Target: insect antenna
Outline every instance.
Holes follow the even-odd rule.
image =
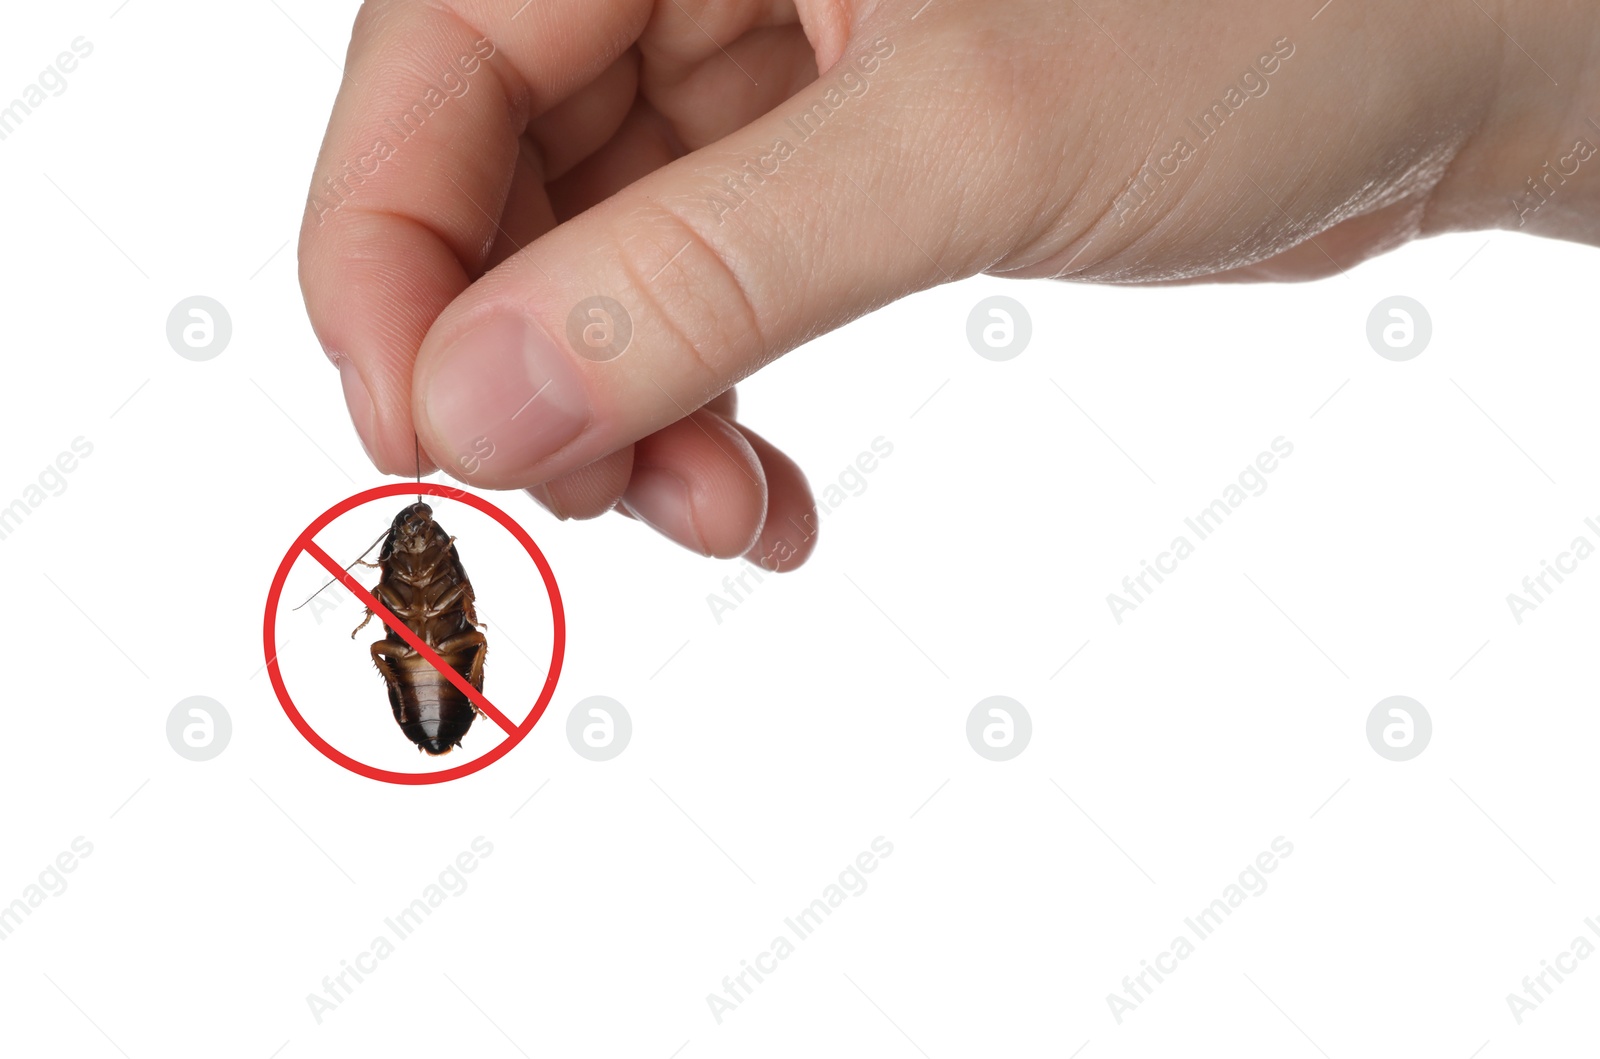
[[[414,451],[416,462],[416,482],[420,488],[420,441],[414,432]],[[419,487],[417,498],[417,502],[421,504],[422,500]]]
[[[378,544],[384,540],[388,533],[387,529],[365,550],[351,563],[344,568],[347,572],[364,559]],[[318,595],[336,582],[338,578],[332,578],[298,606],[291,609],[297,611],[309,603]]]

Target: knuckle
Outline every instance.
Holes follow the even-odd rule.
[[[634,292],[633,300],[643,318],[634,322],[636,335],[651,335],[663,345],[654,351],[670,363],[690,365],[704,389],[700,403],[717,395],[732,381],[767,360],[768,348],[747,273],[754,270],[737,259],[736,251],[664,205],[651,203],[623,215],[611,232],[616,258]]]

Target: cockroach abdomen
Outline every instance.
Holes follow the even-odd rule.
[[[475,717],[475,709],[465,695],[419,656],[414,655],[396,665],[399,682],[390,686],[389,695],[394,719],[406,736],[428,754],[434,756],[443,754],[459,744],[470,728]],[[446,657],[445,661],[460,672],[465,667],[458,664],[458,659]]]

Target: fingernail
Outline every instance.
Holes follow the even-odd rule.
[[[351,419],[368,459],[376,463],[371,439],[375,431],[375,406],[358,370],[348,358],[339,358],[337,362],[344,396]]]
[[[566,521],[568,517],[559,507],[547,485],[542,484],[528,487],[525,491],[561,521]]]
[[[710,554],[694,521],[691,501],[687,484],[675,474],[658,468],[635,465],[630,482],[620,502],[633,516],[674,541],[706,557]]]
[[[479,322],[447,346],[435,367],[424,400],[424,412],[434,433],[455,461],[452,472],[488,470],[495,482],[510,482],[577,437],[590,420],[591,411],[581,380],[565,354],[543,331],[519,314],[498,314]]]

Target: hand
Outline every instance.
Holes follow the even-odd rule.
[[[814,502],[800,468],[737,419],[732,384],[806,340],[910,292],[980,272],[1110,282],[1303,279],[1325,276],[1423,234],[1496,225],[1600,242],[1600,195],[1576,178],[1535,198],[1532,181],[1577,138],[1600,144],[1581,107],[1597,97],[1600,16],[1581,0],[1445,2],[1226,0],[1194,5],[1152,0],[767,0],[388,0],[363,7],[313,182],[299,250],[309,318],[340,374],[354,424],[379,470],[410,475],[417,437],[425,460],[478,487],[525,488],[560,517],[589,518],[616,507],[700,553],[793,569],[815,544]]]

